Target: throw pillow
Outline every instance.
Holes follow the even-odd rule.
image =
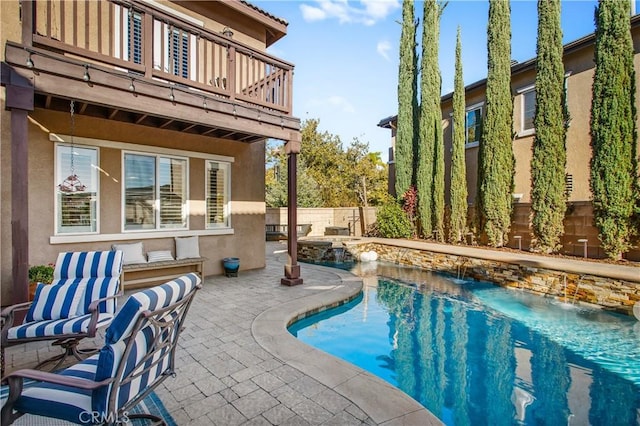
[[[82,282],[75,281],[69,283],[50,285],[39,283],[36,291],[34,300],[25,318],[25,323],[35,321],[54,320],[66,318],[70,318],[76,316],[77,309],[86,288],[86,282]]]
[[[198,236],[192,236],[194,237],[175,238],[176,246],[176,260],[191,258],[200,258],[199,247],[199,243]]]
[[[151,251],[147,253],[148,261],[149,262],[169,261],[173,261],[174,259],[171,253],[171,251],[167,250],[165,251]]]
[[[147,263],[147,259],[144,255],[143,244],[141,241],[136,243],[126,244],[116,244],[112,245],[112,250],[121,250],[123,253],[123,264]]]

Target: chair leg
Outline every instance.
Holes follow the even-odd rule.
[[[55,362],[55,365],[48,371],[55,371],[63,364],[68,357],[72,356],[79,361],[82,361],[89,356],[98,352],[98,349],[93,348],[89,349],[81,349],[77,347],[81,339],[73,338],[69,339],[65,339],[57,340],[52,343],[52,346],[60,346],[64,351],[63,353],[47,359],[41,362],[34,367],[35,369],[39,369],[48,364]]]
[[[138,414],[130,414],[127,416],[130,421],[134,419],[145,419],[149,420],[153,422],[150,426],[167,426],[167,423],[161,417],[146,413],[140,413]]]

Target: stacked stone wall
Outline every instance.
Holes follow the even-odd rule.
[[[557,298],[568,303],[586,303],[632,316],[633,305],[640,300],[640,283],[613,279],[594,275],[578,274],[538,267],[534,265],[523,265],[428,251],[367,242],[359,243],[352,243],[347,247],[355,259],[360,253],[374,250],[378,255],[378,259],[399,264],[445,273],[457,278],[470,278],[481,281],[488,281],[507,288],[529,291],[540,295]]]

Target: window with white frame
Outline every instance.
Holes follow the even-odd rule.
[[[174,157],[142,153],[124,153],[124,231],[146,230],[187,229],[187,172],[188,164],[186,158]]]
[[[467,145],[472,144],[478,144],[480,140],[482,131],[482,122],[483,118],[482,113],[482,105],[474,105],[467,108],[466,114],[465,125],[465,142]]]
[[[229,210],[230,174],[230,167],[229,163],[217,161],[207,161],[206,180],[206,228],[225,228],[230,227]]]
[[[533,131],[534,129],[534,120],[536,109],[536,93],[535,88],[529,88],[521,93],[522,97],[522,122],[521,128],[522,132]]]
[[[56,234],[97,233],[97,219],[99,188],[98,161],[98,149],[96,148],[74,145],[56,144],[55,148],[56,156],[56,195],[55,199],[56,221]]]

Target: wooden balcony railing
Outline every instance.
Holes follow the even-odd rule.
[[[78,0],[72,1],[50,0],[33,0],[32,5],[32,44],[46,47],[102,63],[132,74],[137,78],[158,79],[207,92],[231,100],[237,100],[291,115],[293,65],[260,51],[251,48],[221,34],[209,31],[184,19],[169,15],[146,4],[131,1],[125,2],[118,0]]]

